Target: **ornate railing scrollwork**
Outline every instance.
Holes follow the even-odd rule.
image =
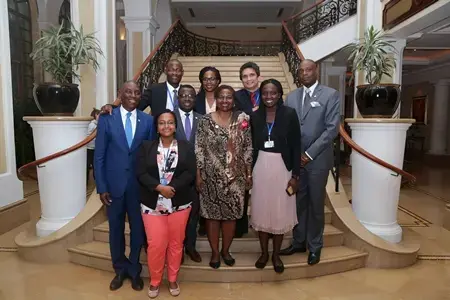
[[[287,28],[285,23],[283,21],[281,51],[284,54],[286,62],[289,68],[289,70],[293,77],[294,83],[299,87],[300,83],[298,76],[298,70],[302,59],[304,59],[296,46],[296,42],[290,39],[293,38],[289,35],[289,31]]]
[[[142,71],[138,81],[142,89],[150,84],[158,82],[160,77],[164,70],[165,65],[172,55],[172,54],[177,53],[182,56],[276,56],[280,51],[280,41],[244,41],[224,40],[206,37],[198,35],[187,30],[179,20],[174,24],[172,29],[159,47],[156,47],[157,50],[147,63]]]
[[[299,43],[333,26],[351,16],[357,13],[357,0],[326,0],[318,4],[291,17],[288,21],[288,25],[296,42]]]

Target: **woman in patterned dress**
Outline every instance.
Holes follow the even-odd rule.
[[[197,161],[197,172],[196,183],[200,196],[200,215],[206,219],[206,229],[208,238],[212,251],[210,266],[215,269],[219,268],[221,256],[226,265],[233,266],[236,260],[228,252],[234,236],[236,225],[236,220],[243,216],[245,190],[251,188],[252,144],[249,116],[242,112],[234,110],[234,88],[223,84],[215,90],[215,97],[217,102],[216,111],[206,115],[200,120],[197,128],[195,150]],[[219,253],[219,242],[220,228],[222,232],[222,248]]]

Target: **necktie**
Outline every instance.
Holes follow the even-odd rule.
[[[175,88],[173,91],[173,101],[174,111],[177,107],[178,109],[178,98],[177,91]]]
[[[305,89],[305,96],[303,102],[302,111],[302,115],[304,115],[306,110],[306,105],[309,105],[310,103],[311,98],[310,94],[310,90],[309,89]]]
[[[256,92],[250,92],[250,96],[253,107],[256,106]]]
[[[128,112],[126,116],[127,116],[125,124],[125,131],[126,137],[128,144],[128,145],[131,149],[132,141],[133,141],[132,126],[130,116],[131,118],[131,112]]]
[[[191,127],[191,123],[189,117],[190,114],[189,113],[185,113],[186,117],[185,124],[185,133],[187,140],[189,140],[191,135],[192,128]]]

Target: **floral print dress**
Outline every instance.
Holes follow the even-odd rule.
[[[244,209],[244,200],[246,188],[246,169],[252,165],[252,143],[249,116],[241,112],[233,112],[229,127],[225,128],[217,124],[213,119],[211,114],[205,115],[199,122],[197,129],[195,147],[195,151],[197,159],[197,166],[200,171],[204,184],[200,196],[200,215],[206,219],[221,220],[236,220],[242,217]]]

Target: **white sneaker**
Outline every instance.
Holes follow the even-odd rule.
[[[156,298],[159,294],[159,287],[155,290],[151,290],[149,286],[148,291],[148,297],[151,298]]]

